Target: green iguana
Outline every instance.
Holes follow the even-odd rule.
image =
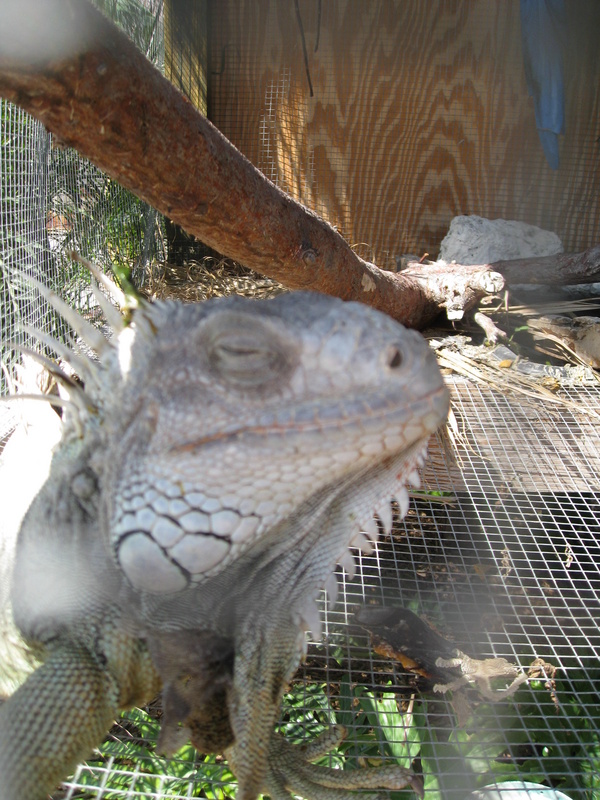
[[[226,752],[239,782],[237,800],[252,800],[263,790],[276,800],[296,794],[321,800],[347,797],[348,789],[421,787],[418,777],[398,766],[341,771],[306,764],[344,735],[339,729],[308,747],[292,746],[275,732],[283,690],[303,657],[307,630],[319,637],[321,626],[316,600],[324,587],[335,603],[337,563],[353,575],[352,547],[370,552],[378,530],[373,511],[389,526],[391,496],[404,514],[409,501],[405,483],[416,482],[428,439],[446,417],[449,399],[434,357],[421,336],[368,307],[309,293],[284,294],[266,302],[232,298],[185,306],[174,302],[141,303],[128,327],[104,297],[104,308],[114,333],[109,339],[74,313],[52,291],[37,287],[69,321],[87,345],[72,353],[56,342],[54,348],[84,383],[65,378],[70,394],[48,476],[25,515],[14,552],[3,552],[4,575],[12,571],[10,595],[14,619],[23,641],[41,663],[0,709],[0,800],[41,800],[99,744],[119,710],[149,701],[162,686],[164,713],[161,747],[174,750],[188,737],[203,751]]]

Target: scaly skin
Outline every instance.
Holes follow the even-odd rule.
[[[324,586],[332,596],[336,562],[354,571],[349,547],[372,548],[373,511],[385,518],[392,495],[404,510],[408,499],[403,485],[420,462],[426,442],[447,414],[448,397],[433,356],[421,337],[369,308],[304,292],[256,302],[235,298],[193,306],[165,303],[138,308],[132,324],[106,343],[83,331],[101,359],[81,365],[86,391],[75,391],[48,477],[21,524],[14,560],[11,597],[14,620],[24,641],[44,656],[44,662],[0,709],[0,800],[40,800],[100,742],[117,710],[152,699],[162,682],[165,710],[161,745],[174,750],[186,735],[199,746],[227,752],[239,782],[238,800],[253,800],[263,789],[279,800],[293,792],[324,800],[347,797],[347,789],[421,787],[413,775],[400,767],[339,773],[303,763],[311,755],[273,735],[283,691],[302,658],[306,631],[321,632],[315,600]]]

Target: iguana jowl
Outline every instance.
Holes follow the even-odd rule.
[[[36,800],[43,797],[99,744],[118,709],[148,701],[163,683],[165,712],[162,745],[177,748],[184,730],[202,750],[226,751],[239,781],[238,800],[252,800],[262,790],[278,800],[293,792],[325,799],[347,797],[346,788],[399,788],[414,779],[399,767],[342,772],[305,765],[292,747],[273,733],[283,691],[303,656],[306,630],[321,631],[316,599],[324,587],[334,599],[336,563],[353,573],[353,546],[369,551],[377,532],[373,511],[386,516],[393,495],[404,513],[409,499],[404,485],[422,460],[428,437],[444,420],[449,400],[433,355],[420,335],[367,307],[308,293],[294,293],[263,302],[232,298],[191,306],[168,302],[139,306],[128,328],[110,313],[115,333],[111,341],[69,316],[100,359],[71,356],[86,388],[74,386],[48,479],[27,512],[19,534],[11,590],[14,619],[25,641],[41,653],[42,664],[0,709],[0,800]]]

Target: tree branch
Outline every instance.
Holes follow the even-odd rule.
[[[336,230],[273,185],[204,117],[163,77],[116,27],[84,0],[2,0],[0,7],[0,95],[21,106],[38,119],[65,144],[75,148],[121,184],[216,250],[294,289],[310,289],[369,304],[411,327],[422,328],[440,312],[440,297],[431,293],[422,279],[426,266],[401,275],[384,271],[358,257]],[[469,293],[468,307],[477,301],[478,289]]]
[[[561,285],[590,283],[600,281],[600,244],[581,253],[568,253],[544,257],[498,261],[487,266],[503,275],[509,284],[519,283]]]

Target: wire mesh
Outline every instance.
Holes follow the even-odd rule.
[[[6,394],[9,388],[6,375],[20,358],[14,343],[38,349],[36,341],[22,330],[24,325],[41,329],[65,342],[70,334],[68,328],[17,274],[23,272],[38,278],[53,289],[60,288],[61,294],[80,312],[92,313],[96,305],[91,294],[87,272],[71,262],[70,253],[75,250],[107,270],[114,266],[129,268],[139,286],[143,284],[149,263],[157,260],[162,245],[161,216],[116,183],[72,149],[66,148],[39,123],[17,107],[0,98],[0,325],[2,333],[0,359],[7,370],[0,375],[0,394]],[[162,34],[162,0],[98,0],[97,5],[123,27],[133,40],[156,65],[161,67],[165,58]],[[0,441],[15,427],[15,411],[8,406],[0,404]]]
[[[347,2],[311,0],[224,0],[209,4],[209,116],[219,129],[275,183],[337,227],[361,256],[394,271],[402,254],[436,254],[454,215],[477,214],[485,217],[523,220],[557,232],[569,252],[596,245],[599,219],[597,137],[599,114],[597,40],[600,19],[598,6],[579,0],[566,4],[566,20],[559,23],[563,51],[565,135],[560,137],[560,169],[549,168],[536,130],[534,103],[526,84],[519,0],[454,0]],[[548,52],[549,64],[561,47]]]
[[[390,535],[383,535],[372,555],[356,553],[357,574],[353,582],[339,572],[340,596],[333,611],[324,604],[325,640],[310,643],[307,659],[284,701],[280,729],[295,742],[310,739],[331,724],[344,724],[350,732],[346,741],[327,763],[348,769],[375,763],[398,763],[424,773],[426,798],[464,798],[474,789],[508,779],[529,781],[560,789],[569,797],[590,800],[600,797],[600,528],[600,431],[592,414],[598,410],[600,393],[596,387],[584,387],[563,392],[581,411],[551,406],[544,400],[510,397],[458,377],[450,377],[453,408],[463,434],[450,449],[439,436],[423,472],[423,484],[403,522],[396,517]],[[434,692],[397,661],[377,655],[367,633],[355,622],[356,609],[371,604],[412,609],[473,659],[505,658],[526,672],[538,658],[545,669],[511,696],[492,704],[469,688],[468,721],[458,717],[452,696]],[[153,752],[159,726],[156,715],[122,722],[96,765],[82,767],[68,786],[65,797],[234,797],[236,787],[225,762],[184,749],[173,762],[161,762]],[[115,741],[133,748],[114,756]],[[97,790],[88,789],[92,779],[100,784]]]

